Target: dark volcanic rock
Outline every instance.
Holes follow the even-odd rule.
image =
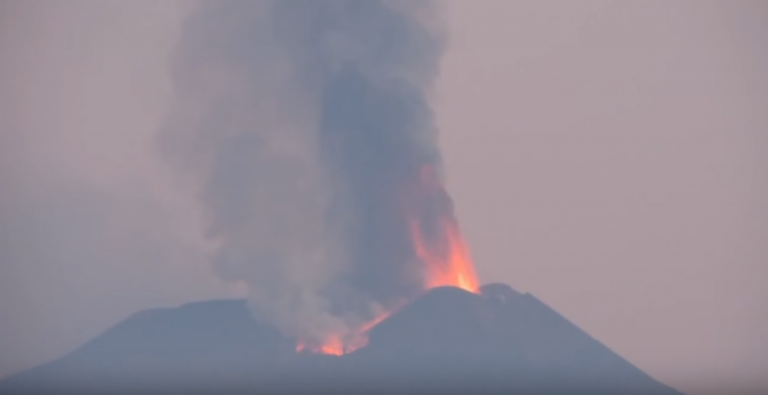
[[[433,289],[371,329],[369,346],[342,357],[294,353],[295,342],[282,338],[275,330],[252,320],[242,299],[190,303],[179,308],[149,310],[136,314],[74,352],[56,361],[0,381],[0,393],[138,393],[181,391],[188,393],[259,392],[314,393],[330,390],[337,392],[367,391],[392,392],[410,391],[452,393],[500,391],[506,393],[602,393],[680,395],[676,391],[654,380],[581,330],[530,294],[520,294],[505,284],[491,284],[483,287],[480,295],[449,287]]]

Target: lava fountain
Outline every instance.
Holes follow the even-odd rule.
[[[421,168],[416,191],[409,201],[408,218],[410,235],[417,261],[423,268],[424,291],[441,286],[454,286],[475,293],[479,291],[479,284],[469,252],[453,212],[453,205],[449,195],[436,175],[432,166],[426,165]]]

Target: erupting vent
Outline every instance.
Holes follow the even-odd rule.
[[[457,221],[454,215],[451,199],[431,165],[424,165],[410,183],[405,186],[402,205],[413,251],[413,265],[417,265],[423,274],[421,293],[437,287],[452,286],[474,293],[479,293],[478,281],[468,248],[463,238]],[[311,346],[299,341],[296,348],[297,352],[309,352],[333,355],[344,355],[368,344],[368,331],[398,309],[401,305],[382,313],[350,333],[331,334],[322,345]],[[404,304],[411,300],[405,300]]]

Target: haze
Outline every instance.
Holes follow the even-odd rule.
[[[768,357],[768,312],[765,307],[768,223],[766,166],[768,118],[768,8],[764,2],[630,2],[445,1],[444,18],[449,38],[435,99],[448,182],[482,282],[506,282],[521,291],[531,292],[655,378],[690,394],[702,394],[714,388],[743,389],[764,388]],[[168,64],[190,2],[40,2],[4,1],[0,9],[0,377],[65,354],[136,310],[220,297],[243,296],[238,284],[225,284],[210,270],[194,200],[184,192],[184,181],[172,180],[155,150],[154,136],[165,116],[172,94]]]

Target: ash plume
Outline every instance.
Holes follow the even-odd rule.
[[[424,283],[409,234],[406,207],[403,203],[404,186],[416,179],[425,167],[439,170],[440,160],[428,94],[437,70],[442,41],[434,26],[435,10],[430,3],[410,1],[346,0],[278,0],[270,1],[203,1],[183,30],[173,69],[177,99],[160,138],[161,148],[186,185],[198,191],[207,223],[207,236],[216,246],[213,261],[222,277],[248,283],[250,308],[257,318],[276,326],[286,335],[320,345],[330,333],[350,333],[372,319],[424,290]],[[425,215],[451,207],[443,198],[420,203]]]

